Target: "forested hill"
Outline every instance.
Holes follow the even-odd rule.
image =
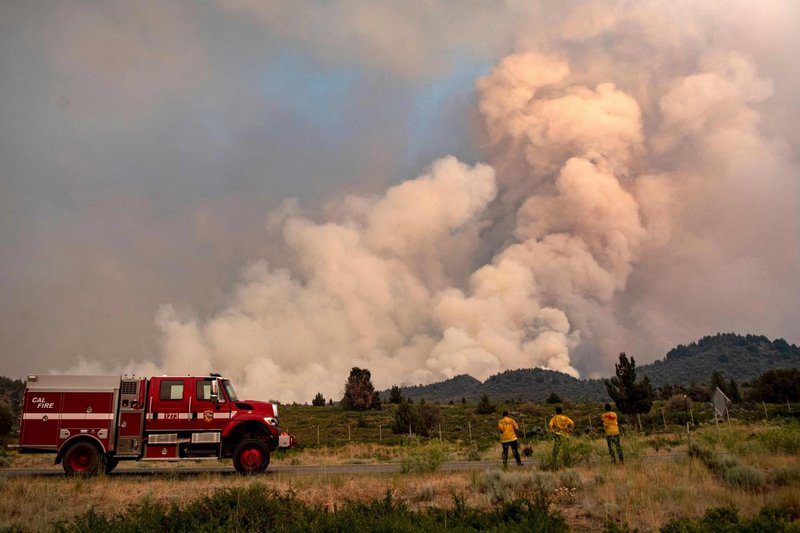
[[[701,339],[686,346],[680,345],[668,352],[663,360],[637,367],[639,377],[647,374],[656,388],[664,384],[687,385],[694,383],[708,383],[715,371],[719,372],[727,379],[733,379],[740,383],[752,380],[769,370],[784,368],[800,368],[800,348],[781,339],[772,341],[761,335],[715,334]],[[492,401],[513,400],[544,401],[552,392],[566,400],[607,401],[608,397],[602,380],[580,380],[559,372],[540,369],[511,370],[492,376],[483,383],[469,375],[463,375],[441,382],[423,386],[401,387],[402,395],[411,399],[441,402],[475,401],[486,393]],[[381,396],[384,401],[388,398],[388,391],[382,391]],[[628,353],[640,362],[641,356]]]
[[[608,397],[602,380],[580,380],[564,373],[536,368],[511,370],[492,376],[483,383],[469,375],[461,375],[448,380],[432,384],[407,387],[401,387],[402,396],[416,400],[423,399],[427,401],[444,402],[465,400],[471,402],[477,401],[484,393],[494,401],[516,400],[531,401],[544,401],[554,392],[563,399],[605,401]],[[389,396],[389,390],[380,392],[382,400],[386,401]]]
[[[767,337],[756,335],[740,335],[729,333],[707,336],[686,346],[680,345],[669,351],[664,359],[638,368],[642,375],[647,375],[656,387],[666,383],[681,384],[708,382],[712,373],[719,370],[727,379],[733,379],[739,382],[750,381],[767,371],[782,368],[800,368],[800,348],[781,339],[770,341]]]

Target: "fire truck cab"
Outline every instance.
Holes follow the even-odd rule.
[[[165,376],[153,378],[105,376],[32,375],[28,377],[23,403],[19,448],[22,453],[56,453],[55,464],[61,463],[67,474],[93,475],[102,470],[110,473],[121,460],[175,460],[206,457],[231,458],[237,471],[244,473],[262,472],[268,467],[271,451],[294,445],[294,438],[279,429],[277,404],[239,399],[231,382],[216,373],[205,376]]]

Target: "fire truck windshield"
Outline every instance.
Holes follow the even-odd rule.
[[[234,388],[230,381],[226,379],[222,380],[222,384],[224,388],[229,400],[234,402],[238,401],[238,397]]]

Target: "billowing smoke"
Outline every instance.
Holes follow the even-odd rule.
[[[371,368],[377,378],[419,381],[447,378],[453,373],[472,372],[484,376],[511,363],[482,351],[474,356],[456,358],[446,349],[441,363],[429,355],[438,351],[442,328],[438,304],[455,267],[469,261],[484,220],[483,213],[496,194],[495,173],[488,165],[467,166],[450,157],[433,163],[429,173],[391,188],[380,198],[348,197],[338,221],[316,222],[290,205],[276,214],[271,224],[280,230],[293,262],[291,268],[277,268],[264,261],[250,265],[225,310],[206,322],[181,321],[168,306],[159,311],[158,321],[165,334],[165,371],[201,371],[216,367],[239,380],[246,389],[266,390],[284,400],[300,400],[316,389],[328,395],[337,395],[351,366]]]
[[[235,378],[244,394],[305,402],[318,393],[338,399],[350,367],[369,367],[376,385],[429,383],[467,372],[480,380],[508,368],[544,367],[578,376],[607,375],[617,352],[627,350],[646,362],[671,347],[720,330],[769,334],[790,331],[798,317],[798,168],[790,153],[797,142],[796,124],[781,112],[789,101],[762,70],[781,75],[773,54],[788,39],[770,28],[796,29],[784,21],[798,21],[797,8],[789,2],[762,9],[745,2],[716,7],[692,4],[584,2],[568,8],[530,10],[516,22],[517,47],[476,82],[476,111],[483,163],[469,165],[447,156],[432,162],[427,171],[376,196],[353,195],[313,213],[290,200],[270,216],[268,231],[281,254],[250,263],[216,312],[193,315],[164,304],[155,318],[162,335],[162,359],[134,369],[181,373],[219,371]],[[362,50],[371,66],[395,59],[395,71],[412,72],[433,44],[414,39],[413,24],[381,24],[386,31],[361,32],[358,43],[378,43]],[[291,34],[294,25],[279,23],[293,12],[280,3],[268,9],[243,0],[229,9],[253,14]],[[338,60],[349,40],[335,33],[312,38],[301,26],[299,40]],[[352,2],[342,16],[349,19],[386,21],[396,10],[376,10]],[[305,21],[326,16],[312,3],[302,3]],[[778,80],[783,88],[797,87],[796,70]],[[397,42],[420,42],[415,46],[395,53]]]

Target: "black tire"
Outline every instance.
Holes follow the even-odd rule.
[[[110,456],[106,456],[105,461],[105,473],[108,474],[112,472],[119,464],[119,459]]]
[[[233,455],[233,463],[237,472],[244,474],[252,474],[264,472],[267,468],[270,459],[269,450],[264,442],[255,438],[250,438],[242,441],[235,447]]]
[[[74,476],[95,476],[100,471],[104,469],[104,460],[105,456],[101,453],[97,446],[87,441],[80,441],[71,445],[66,451],[62,461],[62,465],[67,475]]]

